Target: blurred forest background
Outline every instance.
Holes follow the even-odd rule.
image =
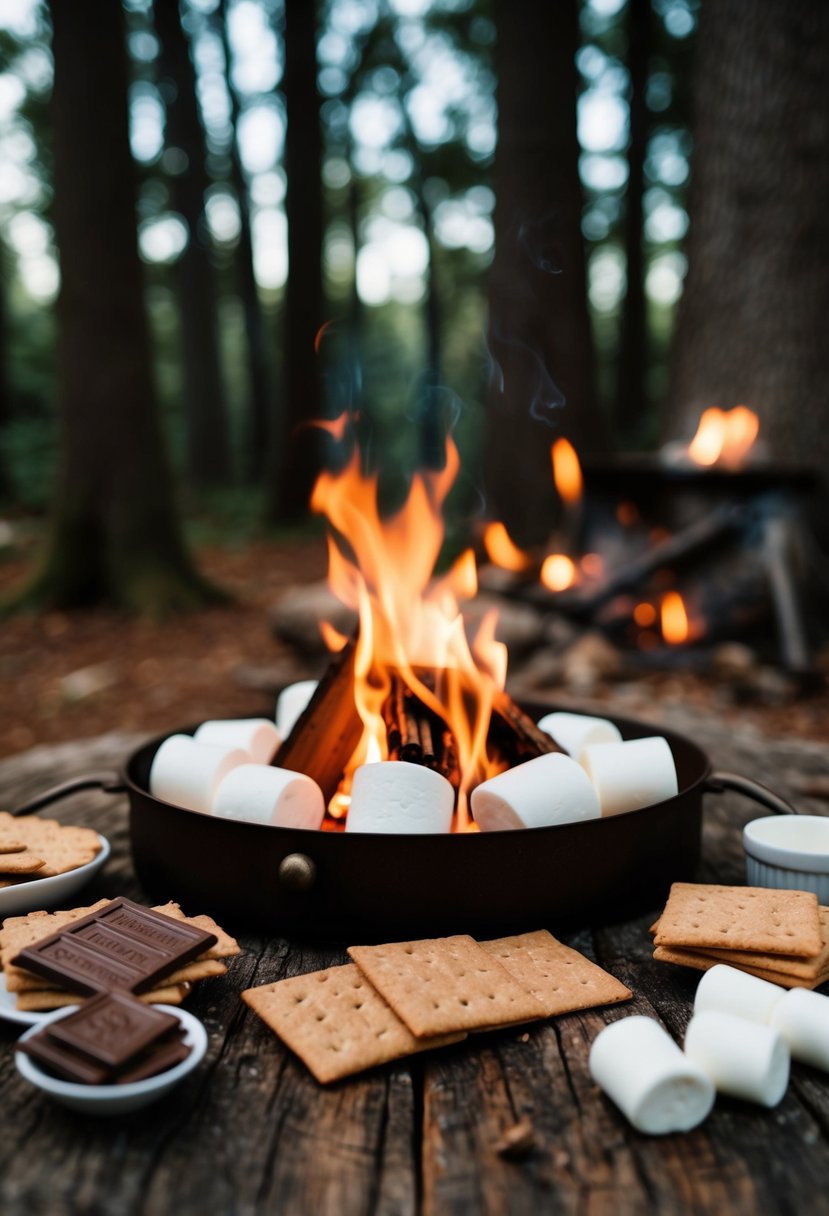
[[[829,450],[827,415],[829,253],[829,7],[820,0],[305,0],[0,0],[0,578],[28,605],[53,610],[101,602],[153,615],[213,598],[188,553],[193,543],[304,535],[313,469],[334,447],[307,423],[353,411],[367,459],[382,468],[392,502],[414,467],[440,463],[446,428],[453,425],[463,458],[452,526],[462,531],[477,514],[503,518],[519,542],[549,529],[549,443],[568,434],[581,454],[649,450],[671,437],[689,439],[704,406],[751,405],[774,457],[824,468]]]

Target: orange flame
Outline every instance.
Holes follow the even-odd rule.
[[[359,613],[359,630],[355,650],[355,702],[363,724],[363,735],[349,763],[337,800],[337,811],[342,814],[354,769],[369,759],[387,759],[388,750],[382,710],[390,690],[392,673],[399,676],[420,701],[451,726],[457,747],[460,775],[456,829],[467,827],[467,793],[473,786],[502,769],[504,763],[487,756],[487,736],[494,697],[505,686],[507,649],[494,639],[495,616],[484,617],[472,645],[467,638],[457,600],[473,596],[478,586],[473,552],[463,553],[444,577],[433,580],[432,575],[444,537],[442,507],[459,469],[458,451],[450,439],[444,470],[416,473],[406,501],[395,515],[382,520],[377,503],[377,476],[363,474],[357,449],[341,473],[322,472],[317,481],[311,498],[311,509],[328,517],[329,585],[340,600]],[[435,674],[435,688],[427,686],[419,672],[425,667]]]
[[[663,639],[671,645],[680,645],[688,640],[690,631],[687,611],[681,595],[675,591],[669,591],[663,596],[660,607],[660,623]]]
[[[489,560],[495,565],[503,569],[517,573],[526,570],[531,564],[530,557],[515,546],[510,537],[505,526],[502,522],[491,522],[486,526],[483,536],[483,543]]]
[[[759,418],[753,411],[741,405],[727,412],[715,407],[708,408],[702,413],[697,431],[688,448],[688,455],[694,463],[707,467],[718,464],[731,468],[736,468],[743,464],[759,432]]]
[[[339,653],[346,646],[348,639],[329,622],[322,619],[319,623],[320,632],[324,643],[329,652],[334,653]]]
[[[563,502],[574,503],[582,497],[583,487],[583,479],[580,463],[575,449],[567,439],[562,437],[552,445],[551,454],[554,481],[556,489]]]
[[[576,580],[576,568],[574,562],[567,556],[563,554],[550,554],[543,562],[540,573],[541,583],[551,591],[558,592],[565,590],[573,585]]]

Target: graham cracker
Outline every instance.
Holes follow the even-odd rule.
[[[0,875],[31,876],[44,877],[42,872],[47,860],[27,848],[22,851],[4,854],[0,858]]]
[[[784,988],[800,987],[810,989],[814,989],[829,981],[829,969],[815,977],[809,978],[780,971],[775,971],[760,967],[733,964],[740,970]],[[653,957],[656,961],[685,966],[705,971],[725,961],[697,951],[678,948],[656,947]]]
[[[700,949],[699,952],[709,956],[717,961],[737,966],[743,965],[763,968],[772,971],[780,971],[807,979],[812,979],[829,970],[829,908],[819,906],[819,914],[823,947],[819,953],[812,958],[801,958],[790,955],[777,955],[766,953],[735,950]]]
[[[5,812],[0,812],[0,842],[24,843],[27,849],[44,860],[44,864],[38,871],[37,877],[50,877],[67,872],[89,862],[100,852],[102,846],[98,833],[89,828],[62,825],[56,820],[35,817],[17,818]],[[6,873],[5,866],[5,862],[0,862],[0,868]]]
[[[818,955],[823,946],[817,896],[807,891],[681,883],[674,883],[656,930],[655,945],[668,947],[733,949],[809,958]]]
[[[179,904],[171,901],[164,905],[155,906],[153,910],[160,913],[185,922],[216,936],[217,942],[202,954],[198,959],[217,959],[238,955],[241,951],[237,940],[225,931],[208,915],[186,916],[182,911]]]
[[[49,989],[45,990],[18,993],[16,999],[16,1007],[18,1011],[33,1012],[45,1012],[71,1005],[81,1004],[84,999],[77,994],[71,994],[63,990]],[[161,987],[145,993],[137,994],[137,999],[146,1004],[163,1003],[173,1005],[179,1005],[192,988],[187,982],[181,984]]]
[[[521,986],[502,964],[469,936],[457,936],[375,946],[350,947],[348,953],[378,991],[417,1037],[517,1024],[546,1017],[545,1008],[539,1000]]]
[[[68,910],[49,912],[39,910],[25,915],[6,918],[0,930],[0,967],[6,968],[11,958],[22,949],[53,933],[65,925],[95,912],[109,903],[110,899],[102,899],[90,906]]]
[[[186,982],[191,983],[206,979],[213,978],[226,974],[228,968],[220,960],[198,959],[162,977],[164,986],[169,987]],[[9,965],[5,970],[7,992],[33,992],[50,990],[54,987],[53,982],[42,978],[20,967]]]
[[[408,1055],[462,1040],[465,1034],[442,1035],[431,1038],[415,1038],[355,965],[345,965],[245,990],[241,999],[301,1058],[318,1082],[325,1084]]]
[[[566,946],[545,930],[539,931],[479,943],[483,949],[497,959],[519,984],[539,1001],[548,1017],[583,1009],[629,1000],[633,995],[626,986],[576,950]]]
[[[23,851],[27,846],[22,842],[14,840],[0,840],[0,854],[11,854]]]

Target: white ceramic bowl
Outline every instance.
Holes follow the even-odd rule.
[[[0,920],[7,916],[23,914],[32,911],[53,908],[60,904],[81,889],[103,866],[110,854],[110,845],[107,839],[99,834],[101,848],[98,854],[89,862],[65,873],[42,879],[36,878],[0,889]]]
[[[205,1028],[194,1016],[176,1007],[158,1005],[153,1007],[179,1018],[185,1033],[184,1042],[191,1047],[189,1057],[162,1073],[143,1080],[121,1085],[86,1085],[59,1079],[47,1074],[29,1055],[15,1051],[15,1065],[25,1079],[62,1105],[87,1114],[102,1116],[124,1114],[141,1108],[158,1100],[171,1090],[200,1063],[205,1054],[208,1040]],[[48,1024],[61,1019],[76,1010],[77,1005],[57,1011],[42,1020],[21,1036],[19,1042],[24,1042]]]
[[[820,904],[829,906],[829,818],[804,815],[773,816],[752,820],[743,829],[743,843],[746,855],[747,880],[749,885],[781,889],[802,889],[816,893]]]

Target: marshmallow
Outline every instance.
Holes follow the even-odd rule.
[[[244,764],[232,770],[223,780],[216,791],[212,814],[217,817],[286,828],[319,829],[325,812],[324,798],[320,787],[309,777],[303,774],[262,764]]]
[[[784,988],[721,963],[713,967],[705,973],[699,983],[695,997],[694,1010],[696,1014],[710,1011],[728,1013],[763,1025],[773,1024],[773,1011],[785,994]]]
[[[606,719],[579,714],[560,712],[555,712],[546,715],[539,720],[538,727],[553,738],[555,742],[576,760],[580,761],[584,750],[587,746],[598,743],[622,742],[622,736],[615,724]]]
[[[485,831],[547,826],[596,818],[601,816],[599,801],[584,770],[572,759],[559,753],[549,753],[525,762],[478,785],[472,793],[470,803],[473,816],[481,829]]]
[[[649,737],[620,743],[600,743],[588,745],[582,754],[581,763],[594,786],[600,802],[603,816],[609,816],[639,809],[675,796],[678,791],[676,769],[669,745],[663,737]]]
[[[768,1107],[775,1107],[783,1097],[788,1083],[790,1066],[789,1051],[781,1035],[773,1028],[724,1012],[707,1011],[693,1015],[687,1029],[684,1048],[686,1056],[706,1073],[720,1092]]]
[[[772,1014],[771,1024],[782,1036],[788,1047],[793,1058],[819,1069],[829,1071],[829,997],[803,988],[794,988],[784,993]]]
[[[220,747],[198,742],[192,736],[179,734],[168,737],[162,744],[153,759],[149,779],[150,792],[156,797],[174,805],[209,814],[217,788],[229,772],[238,766],[250,763],[250,754],[240,748]]]
[[[304,711],[318,687],[318,681],[312,680],[306,680],[289,685],[280,693],[277,700],[275,721],[278,734],[282,740],[287,739],[298,719]]]
[[[675,1042],[657,1022],[644,1016],[630,1016],[606,1026],[592,1044],[589,1057],[589,1069],[594,1080],[622,1111],[638,1131],[658,1135],[689,1130],[699,1125],[711,1111],[715,1098],[714,1085],[708,1076],[683,1054]]]
[[[351,792],[351,800],[346,822],[346,832],[398,833],[415,834],[450,832],[454,805],[454,791],[448,780],[431,769],[402,761],[386,761],[361,765],[354,773]]]
[[[268,764],[273,758],[281,742],[280,735],[271,721],[263,718],[238,720],[214,720],[205,722],[196,729],[194,736],[196,741],[214,746],[239,747],[248,752],[255,763]]]

